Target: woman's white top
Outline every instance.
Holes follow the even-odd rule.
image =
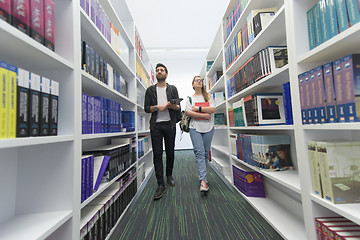
[[[209,120],[195,120],[195,118],[191,118],[190,125],[190,129],[194,129],[198,132],[205,133],[205,132],[209,132],[214,126],[214,114],[211,114],[211,119]],[[202,95],[198,96],[193,96],[195,95],[191,96],[192,103],[190,103],[188,96],[186,99],[185,111],[192,110],[192,106],[195,106],[195,103],[198,102],[205,102],[204,98]],[[211,96],[210,95],[209,102],[209,106],[211,107],[215,107],[215,104]]]

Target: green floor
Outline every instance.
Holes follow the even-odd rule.
[[[153,173],[143,191],[132,204],[121,220],[110,239],[125,239],[129,240],[140,239],[172,239],[188,239],[195,240],[202,239],[206,240],[239,239],[283,239],[241,196],[238,192],[227,185],[219,178],[211,167],[208,167],[209,192],[205,194],[199,191],[200,184],[198,178],[194,154],[192,150],[187,150],[183,151],[176,151],[175,155],[174,174],[176,182],[176,186],[172,188],[168,186],[166,192],[160,200],[154,201],[153,196],[157,187],[155,174]]]

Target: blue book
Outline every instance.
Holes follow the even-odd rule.
[[[84,156],[82,156],[81,163],[81,203],[85,201],[86,199],[86,190],[85,186],[86,180],[86,160],[88,156],[86,155]]]
[[[305,88],[304,73],[298,75],[298,80],[299,92],[300,100],[301,112],[302,124],[306,124],[307,122],[305,104]]]
[[[345,109],[346,117],[345,122],[356,122],[360,121],[360,106],[359,108],[360,101],[360,97],[359,99],[360,93],[360,54],[352,54],[342,58],[342,63],[343,67],[342,70],[344,73],[342,74],[343,78],[342,77],[343,85],[342,85],[345,89],[346,94]]]
[[[324,77],[323,78],[326,103],[326,122],[331,123],[337,122],[336,110],[335,99],[335,91],[333,77],[333,69],[332,62],[330,62],[323,65],[323,73]]]
[[[94,133],[101,133],[101,102],[98,98],[94,98]]]
[[[309,46],[310,50],[311,50],[316,47],[315,36],[315,28],[314,19],[313,8],[311,8],[311,9],[307,11],[307,20],[308,28]]]
[[[283,99],[286,122],[286,125],[293,125],[293,117],[292,108],[291,95],[290,86],[290,82],[287,82],[282,85],[283,91]]]
[[[323,43],[322,32],[321,20],[320,13],[320,2],[317,2],[313,8],[314,25],[315,37],[315,43],[317,47]]]
[[[347,29],[349,28],[349,22],[347,14],[346,5],[346,4],[345,0],[334,0],[335,2],[336,9],[337,13],[337,17],[338,23],[339,31],[342,32]]]
[[[305,104],[305,108],[304,108],[306,112],[306,124],[311,124],[313,123],[312,120],[311,101],[311,98],[310,93],[311,95],[310,82],[309,84],[310,78],[310,71],[308,71],[304,73],[304,88]]]
[[[87,132],[88,134],[92,134],[93,132],[93,128],[94,112],[93,104],[94,102],[94,98],[92,96],[88,96],[87,107],[88,107],[87,110]]]
[[[317,114],[317,120],[315,120],[315,123],[325,123],[326,121],[326,115],[325,98],[323,80],[323,67],[322,65],[315,68],[315,92],[317,92],[317,94],[315,96],[315,107]]]
[[[329,39],[335,36],[339,33],[338,26],[337,14],[336,11],[335,0],[326,0],[326,15],[327,27],[329,38]]]
[[[349,20],[350,24],[351,27],[360,21],[360,15],[359,11],[358,0],[346,0],[347,10]]]
[[[82,93],[82,134],[87,134],[88,125],[87,118],[88,117],[87,110],[88,112],[87,102],[88,96],[86,94]]]
[[[330,25],[329,27],[328,15],[327,11],[328,11],[327,7],[326,0],[321,0],[318,2],[320,9],[320,23],[322,35],[323,42],[324,42],[330,39],[329,30]]]
[[[346,122],[347,116],[346,110],[347,98],[346,96],[349,95],[346,91],[346,87],[344,83],[343,79],[345,79],[345,71],[343,71],[343,67],[342,60],[341,58],[334,61],[333,62],[333,73],[334,77],[335,95],[336,101],[337,117],[337,121],[340,122]]]
[[[87,198],[89,198],[93,193],[93,182],[94,166],[94,156],[92,155],[90,156],[89,156],[87,160],[88,162],[88,168],[89,168],[88,173],[89,175],[88,174],[87,191]]]

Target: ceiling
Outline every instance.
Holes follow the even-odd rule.
[[[144,46],[148,54],[153,66],[155,66],[157,61],[161,61],[170,63],[174,60],[178,64],[183,61],[185,65],[188,60],[198,59],[193,67],[197,67],[197,75],[199,72],[204,62],[210,46],[220,25],[221,21],[230,0],[184,0],[180,1],[174,0],[125,0],[128,6]],[[181,69],[186,72],[186,67]],[[194,61],[190,64],[194,65]]]

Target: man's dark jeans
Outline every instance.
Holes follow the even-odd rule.
[[[163,138],[165,143],[166,161],[166,176],[172,176],[172,172],[174,163],[174,153],[175,143],[176,127],[172,127],[170,121],[166,122],[162,122],[156,123],[154,128],[151,132],[151,137],[153,152],[153,161],[158,185],[165,185],[164,178],[164,171],[162,158],[163,152]]]

